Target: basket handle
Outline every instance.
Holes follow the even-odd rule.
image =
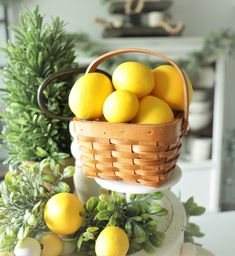
[[[77,68],[71,69],[64,71],[55,73],[45,79],[39,87],[38,90],[37,94],[37,98],[38,104],[41,110],[48,118],[53,119],[64,121],[70,121],[74,119],[74,117],[67,117],[53,114],[53,113],[49,111],[45,103],[45,98],[43,93],[45,89],[46,88],[52,84],[52,81],[58,78],[62,78],[70,75],[79,74],[85,73],[85,72],[87,69],[87,67],[81,67]],[[109,74],[103,70],[97,69],[98,70],[96,71],[104,74],[110,78],[111,78]]]
[[[43,92],[47,86],[51,85],[53,80],[71,75],[82,73],[85,73],[86,69],[86,67],[79,67],[81,68],[72,69],[60,72],[58,72],[46,78],[39,87],[38,89],[37,98],[38,104],[41,110],[47,117],[51,119],[55,119],[63,121],[70,121],[74,118],[72,117],[66,117],[58,115],[56,115],[49,111],[45,103],[45,98]]]
[[[189,105],[189,96],[187,83],[186,78],[183,72],[180,68],[173,60],[166,56],[160,53],[144,49],[136,48],[123,48],[125,49],[114,50],[102,55],[93,61],[88,67],[86,71],[86,75],[88,73],[94,72],[99,64],[109,58],[120,54],[134,52],[143,53],[156,56],[164,60],[174,66],[178,72],[183,83],[184,95],[184,100],[183,129],[183,134],[186,134],[188,129],[188,125]]]

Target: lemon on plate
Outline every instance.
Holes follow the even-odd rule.
[[[117,90],[108,96],[104,103],[103,110],[104,116],[107,121],[110,122],[116,123],[127,122],[131,121],[136,115],[138,111],[139,107],[139,102],[137,96],[133,93],[129,91],[125,90]]]
[[[60,256],[63,250],[63,243],[61,239],[55,234],[51,233],[43,235],[39,241],[42,246],[42,249],[41,256]]]
[[[134,123],[145,124],[163,124],[171,122],[174,120],[174,116],[173,112],[167,103],[160,99],[156,97],[149,95],[141,99],[138,113],[133,121]]]
[[[83,205],[79,198],[74,194],[63,192],[64,193],[59,193],[50,198],[47,203],[45,207],[44,214],[44,219],[49,229],[53,232],[57,234],[64,235],[69,235],[75,233],[80,227],[83,221],[83,217],[80,216],[81,211],[83,211]]]
[[[180,75],[175,67],[170,65],[161,65],[153,70],[154,77],[155,81],[155,86],[151,94],[152,95],[160,98],[166,102],[167,102],[170,107],[174,110],[184,110],[184,94],[183,83],[181,78]],[[189,98],[189,103],[191,103],[192,99],[193,90],[192,85],[190,81],[186,75],[185,78],[186,76]]]
[[[116,226],[109,226],[102,230],[97,239],[95,245],[95,251],[97,256],[126,256],[127,253],[129,248],[129,240],[127,235],[124,230]]]
[[[78,79],[72,88],[69,95],[69,106],[71,110],[77,118],[82,119],[95,119],[101,117],[103,113],[103,105],[106,98],[113,90],[112,84],[110,80],[106,75],[99,73],[93,73],[85,74]]]
[[[141,98],[147,95],[153,90],[154,86],[154,77],[152,72],[148,67],[141,63],[135,62],[125,62],[117,66],[113,73],[112,80],[114,86],[116,90],[122,89],[123,90],[127,90],[132,92],[139,98]]]

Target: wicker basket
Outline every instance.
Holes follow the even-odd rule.
[[[138,183],[148,186],[158,187],[169,178],[179,156],[182,136],[186,134],[188,123],[188,91],[185,77],[183,73],[176,63],[167,57],[159,53],[141,49],[129,48],[114,51],[104,54],[91,63],[86,70],[86,73],[94,72],[99,64],[105,60],[115,55],[132,52],[137,52],[149,54],[159,57],[168,62],[176,68],[179,73],[184,85],[184,111],[176,116],[173,122],[166,124],[158,125],[148,124],[112,123],[97,121],[87,121],[74,119],[74,127],[77,140],[80,146],[80,153],[83,166],[83,170],[86,176],[114,180],[122,180],[127,182]],[[71,120],[71,118],[61,117],[56,116],[49,112],[45,107],[42,90],[54,79],[75,73],[73,72],[84,71],[84,69],[79,70],[73,70],[55,74],[44,81],[39,90],[38,96],[39,104],[44,112],[50,117],[65,120]]]

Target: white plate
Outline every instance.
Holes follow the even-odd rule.
[[[122,193],[135,194],[143,194],[152,193],[158,191],[164,191],[169,189],[179,181],[182,175],[182,173],[181,169],[177,166],[172,171],[172,173],[169,179],[159,187],[153,187],[142,185],[143,184],[130,183],[122,181],[117,181],[95,178],[95,181],[102,187],[108,190],[110,190]]]

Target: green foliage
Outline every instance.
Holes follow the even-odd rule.
[[[233,131],[229,131],[227,135],[226,142],[226,155],[230,161],[234,164],[235,162],[235,130],[231,130]]]
[[[44,159],[41,163],[22,165],[17,170],[10,168],[10,171],[6,175],[5,180],[0,185],[0,252],[12,252],[17,242],[17,241],[29,236],[31,237],[35,237],[40,233],[48,230],[43,217],[45,205],[50,198],[57,193],[62,192],[69,192],[70,188],[64,181],[65,178],[72,177],[74,172],[74,168],[70,166],[65,168],[61,174],[59,171],[59,164],[52,160]],[[54,167],[50,172],[48,167]]]
[[[191,216],[199,216],[205,213],[205,208],[201,206],[199,206],[194,202],[194,198],[192,197],[191,197],[184,203],[183,203],[186,213],[187,218],[187,222],[185,230],[184,237],[185,242],[189,242],[194,243],[194,237],[198,237],[199,238],[204,236],[204,235],[200,230],[199,226],[195,225],[197,224],[191,223],[189,221]]]
[[[194,52],[189,54],[186,60],[184,60],[180,61],[180,63],[186,72],[190,75],[192,80],[197,79],[197,75],[198,67],[202,67],[204,66],[211,65],[216,59],[219,55],[224,54],[228,56],[230,56],[234,55],[235,51],[235,33],[231,30],[227,29],[223,29],[223,30],[216,32],[211,32],[205,37],[203,46],[202,50],[198,52]]]
[[[159,217],[165,216],[168,214],[167,210],[160,205],[156,203],[156,200],[160,200],[164,194],[158,192],[146,195],[130,195],[128,202],[125,197],[112,191],[111,195],[102,194],[98,197],[91,197],[86,203],[83,215],[85,217],[85,221],[83,225],[79,230],[77,234],[78,240],[77,244],[79,255],[94,255],[95,241],[101,231],[108,226],[117,226],[125,230],[128,235],[130,243],[130,247],[128,253],[132,254],[143,249],[150,253],[154,251],[154,247],[158,247],[161,245],[164,238],[164,234],[157,231]]]
[[[57,160],[61,157],[67,158],[70,152],[69,145],[70,137],[68,129],[68,123],[49,119],[43,114],[39,108],[37,101],[37,91],[39,86],[46,77],[56,72],[65,70],[74,67],[75,51],[75,42],[72,37],[68,36],[65,31],[64,23],[58,18],[53,19],[51,24],[44,24],[43,17],[39,12],[38,6],[33,12],[27,10],[21,17],[20,24],[13,29],[15,33],[14,40],[5,44],[2,50],[5,52],[8,61],[7,66],[3,71],[3,81],[5,89],[3,94],[6,110],[1,115],[5,122],[5,126],[3,130],[2,139],[6,142],[9,155],[9,161],[14,164],[27,160],[40,160],[47,157],[53,158]],[[68,94],[73,83],[72,77],[69,77],[65,80],[55,83],[45,91],[45,97],[48,109],[54,113],[65,116],[71,115],[67,105]],[[54,152],[62,152],[59,155]]]
[[[197,71],[199,67],[207,65],[211,65],[220,54],[226,54],[229,56],[233,55],[235,51],[235,32],[228,29],[225,29],[218,32],[211,32],[205,37],[203,47],[201,51],[191,53],[183,59],[177,61],[180,65],[186,72],[192,80],[197,76]],[[80,33],[73,37],[77,38],[77,42],[79,42],[79,47],[80,51],[84,53],[88,56],[96,56],[104,53],[107,50],[97,42],[91,39],[88,35],[84,33]],[[121,55],[117,56],[119,57],[112,58],[106,61],[106,67],[110,67],[109,70],[111,70],[121,62],[131,59]],[[151,61],[143,58],[141,61],[151,67],[155,67],[159,64],[155,61]]]

